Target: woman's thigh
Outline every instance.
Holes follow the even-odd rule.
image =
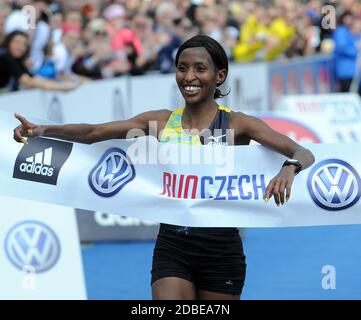
[[[187,280],[181,278],[175,277],[166,277],[160,279],[156,281],[152,284],[152,296],[153,300],[192,300],[196,299],[196,291],[195,287],[193,283]]]

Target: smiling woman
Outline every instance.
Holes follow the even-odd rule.
[[[199,47],[199,38],[195,37],[183,44],[179,49],[176,56],[175,61],[177,67],[176,78],[180,90],[184,89],[184,92],[188,95],[196,94],[202,91],[202,84],[207,83],[211,85],[207,93],[206,97],[213,97],[216,99],[224,96],[218,88],[226,79],[228,72],[228,60],[225,52],[218,47],[217,43],[209,42],[207,50],[204,46]],[[208,79],[216,74],[216,89]],[[189,67],[195,74],[189,72]],[[195,79],[199,79],[199,83],[193,80]],[[182,52],[182,60],[179,59]],[[188,64],[192,61],[193,65]]]
[[[0,90],[9,91],[17,91],[20,86],[28,88],[39,88],[49,90],[54,90],[67,91],[76,88],[77,84],[67,81],[63,83],[58,83],[54,81],[42,79],[31,74],[28,68],[28,59],[30,43],[29,36],[25,33],[21,31],[15,31],[7,35],[0,49]]]
[[[266,185],[265,181],[248,176],[241,176],[238,180],[240,198],[246,198],[253,195],[244,189],[245,183],[252,186],[256,198],[262,198],[257,194],[262,192],[266,202],[273,196],[277,205],[284,205],[290,197],[292,183],[297,172],[310,166],[315,161],[312,153],[289,138],[273,130],[261,120],[239,112],[234,112],[226,106],[219,106],[215,100],[223,95],[218,88],[226,79],[228,71],[228,60],[223,48],[216,40],[204,35],[198,35],[181,44],[176,56],[176,80],[186,104],[172,112],[165,109],[146,112],[127,120],[101,124],[37,125],[29,122],[20,115],[15,115],[21,123],[14,131],[14,140],[25,143],[24,136],[46,136],[84,143],[90,143],[117,138],[126,138],[129,130],[138,129],[156,136],[156,132],[160,132],[159,141],[171,143],[204,145],[208,144],[241,145],[248,145],[251,139],[284,155],[293,160],[285,162],[273,179]],[[238,228],[198,228],[161,224],[153,256],[152,277],[152,287],[153,299],[239,299],[242,291],[246,272],[246,264]],[[219,178],[205,177],[203,185],[208,186],[217,182],[227,184],[231,191],[229,199],[219,199],[227,201],[237,197],[235,190],[237,176]],[[157,123],[157,130],[152,130],[154,121]],[[169,172],[169,177],[174,176],[175,172]],[[170,181],[164,189],[170,189]],[[209,131],[209,136],[202,134]]]

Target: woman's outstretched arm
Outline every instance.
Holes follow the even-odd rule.
[[[161,122],[169,116],[170,111],[166,110],[158,110],[154,111],[151,111],[140,114],[130,119],[122,121],[117,121],[100,124],[75,124],[53,125],[39,125],[29,122],[26,118],[19,114],[15,114],[15,117],[22,123],[14,129],[14,139],[18,142],[26,142],[25,137],[32,137],[43,136],[56,138],[81,143],[89,144],[110,139],[121,138],[126,138],[129,131],[133,129],[141,130],[140,131],[147,135],[149,131],[149,122],[154,121]]]

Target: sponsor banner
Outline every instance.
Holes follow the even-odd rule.
[[[334,85],[334,81],[332,75],[332,60],[330,56],[324,56],[320,55],[309,58],[295,59],[284,62],[273,62],[269,64],[268,75],[268,83],[270,88],[269,93],[269,110],[274,110],[282,97],[286,95],[303,94],[323,94],[332,92]]]
[[[34,181],[55,185],[56,185],[59,173],[57,169],[62,167],[71,153],[72,148],[72,144],[67,142],[48,139],[40,137],[42,138],[34,139],[32,145],[24,145],[24,146],[18,156],[14,168],[13,177],[19,179]]]
[[[314,131],[319,138],[321,142],[328,142],[332,143],[337,142],[346,143],[351,142],[361,142],[361,101],[359,95],[346,93],[346,94],[309,95],[295,95],[282,98],[276,108],[276,116],[280,114],[305,124]]]
[[[127,240],[152,240],[156,238],[159,228],[158,222],[140,220],[142,219],[123,216],[116,214],[111,214],[100,212],[95,212],[86,210],[76,209],[80,240],[84,242],[93,241],[104,241]]]
[[[106,212],[147,220],[186,226],[213,227],[274,227],[349,224],[361,224],[360,204],[361,184],[359,173],[361,170],[361,144],[319,144],[307,145],[316,155],[316,163],[311,167],[301,172],[295,180],[291,199],[286,206],[277,207],[272,201],[265,205],[263,197],[267,183],[280,169],[285,157],[260,146],[194,146],[160,143],[153,138],[147,137],[130,140],[113,140],[90,145],[73,144],[70,155],[65,162],[52,160],[49,165],[45,165],[45,151],[50,145],[44,140],[43,155],[41,163],[34,163],[34,170],[29,173],[32,177],[15,178],[15,173],[21,172],[23,163],[28,164],[32,146],[35,140],[43,141],[42,138],[28,139],[29,144],[25,146],[12,141],[12,129],[16,123],[11,114],[1,112],[0,137],[3,142],[0,159],[0,193],[7,196],[28,199],[93,211]],[[56,185],[49,184],[51,176],[44,174],[42,168],[48,166],[54,173],[59,172]],[[37,144],[32,153],[34,162],[39,150]],[[63,147],[56,152],[67,152]],[[26,147],[26,157],[22,156]],[[58,148],[54,142],[53,148]]]
[[[277,131],[289,137],[295,141],[301,144],[320,143],[320,142],[331,143],[336,141],[321,140],[320,136],[319,131],[316,126],[305,122],[292,115],[288,115],[286,111],[282,113],[273,112],[271,113],[259,114],[261,113],[253,114],[268,124],[272,128]],[[318,119],[313,119],[315,124]]]
[[[0,196],[0,206],[1,210],[0,221],[0,243],[2,250],[0,250],[0,280],[1,286],[0,299],[86,299],[86,294],[77,226],[73,209],[37,202]],[[22,190],[21,192],[31,193],[31,190]]]

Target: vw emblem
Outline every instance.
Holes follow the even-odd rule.
[[[111,197],[120,191],[128,183],[135,178],[135,172],[134,167],[124,151],[119,148],[111,148],[105,152],[94,168],[89,172],[88,181],[91,188],[95,193],[103,197]]]
[[[357,203],[361,195],[361,181],[360,177],[354,168],[346,162],[338,159],[330,159],[319,162],[309,173],[307,183],[309,192],[314,202],[320,207],[324,209],[333,211],[342,210],[350,207]]]
[[[24,270],[24,267],[32,266],[37,274],[39,273],[47,271],[53,267],[57,262],[59,258],[61,249],[59,239],[52,229],[43,223],[36,221],[23,221],[12,227],[5,238],[5,251],[8,258],[14,266],[20,270]]]

